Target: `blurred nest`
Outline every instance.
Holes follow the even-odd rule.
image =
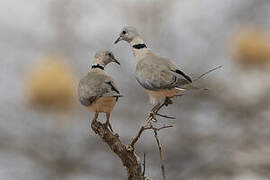
[[[268,35],[264,32],[263,31],[250,28],[246,28],[237,32],[234,37],[232,42],[234,59],[238,61],[240,64],[245,65],[264,65],[269,62],[270,58],[270,41]]]
[[[49,56],[41,61],[41,63],[36,65],[32,67],[26,79],[27,91],[26,91],[29,103],[33,106],[40,107],[48,109],[52,109],[56,111],[69,109],[75,101],[75,80],[76,80],[75,76],[71,70],[67,63],[65,63],[63,59],[57,56]]]

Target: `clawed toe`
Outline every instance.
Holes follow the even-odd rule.
[[[148,123],[150,121],[156,122],[157,121],[156,118],[156,113],[152,112],[151,111],[147,119]]]
[[[173,104],[173,102],[170,98],[166,98],[165,101],[165,105],[168,106],[169,104]]]
[[[113,131],[111,124],[106,122],[105,124],[107,128],[109,128],[112,133]]]

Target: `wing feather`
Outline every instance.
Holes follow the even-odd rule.
[[[191,78],[177,68],[173,63],[173,62],[168,59],[163,58],[150,54],[138,62],[137,66],[136,67],[136,78],[140,85],[147,89],[152,90],[168,89],[178,87],[185,84],[192,82]]]
[[[89,106],[95,102],[95,101],[101,97],[106,96],[119,97],[121,96],[118,89],[117,88],[112,79],[108,76],[103,74],[98,74],[89,72],[88,75],[81,79],[81,80],[78,87],[78,96],[79,100],[82,105]]]

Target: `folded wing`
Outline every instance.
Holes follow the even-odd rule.
[[[88,74],[88,75],[81,79],[78,89],[78,94],[79,100],[83,105],[88,106],[89,106],[95,102],[98,98],[106,96],[119,97],[121,96],[118,89],[117,88],[113,81],[109,76],[101,74],[89,73]]]
[[[171,89],[172,88],[179,87],[181,86],[192,82],[191,78],[184,73],[184,72],[180,70],[168,59],[163,58],[150,54],[143,59],[139,61],[136,67],[136,78],[139,83],[145,88],[149,90]]]

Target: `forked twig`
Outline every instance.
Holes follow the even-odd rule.
[[[146,125],[142,126],[135,138],[134,138],[129,146],[132,150],[134,150],[134,146],[136,142],[137,142],[141,135],[142,135],[143,131],[147,130],[152,129],[154,133],[154,136],[156,140],[159,150],[160,157],[161,161],[161,168],[163,179],[164,180],[166,180],[165,167],[164,162],[164,158],[161,144],[159,139],[158,136],[157,132],[163,129],[169,128],[174,126],[170,125],[163,125],[163,126],[158,128],[153,126],[151,122],[148,122]],[[145,177],[145,165],[146,167],[145,160],[145,153],[144,153],[143,170],[143,177]]]
[[[131,143],[130,142],[130,147],[133,148],[134,148],[135,143],[136,143],[141,136],[144,131],[147,130],[151,129],[157,131],[159,131],[163,129],[173,127],[172,125],[163,125],[163,126],[158,128],[153,126],[151,123],[149,123],[141,127],[138,133],[135,137],[135,139],[134,137]]]
[[[134,137],[131,143],[130,142],[130,147],[133,148],[134,148],[135,143],[137,142],[141,135],[144,130],[149,129],[151,128],[143,126],[142,126],[138,133],[135,137],[135,139]]]

